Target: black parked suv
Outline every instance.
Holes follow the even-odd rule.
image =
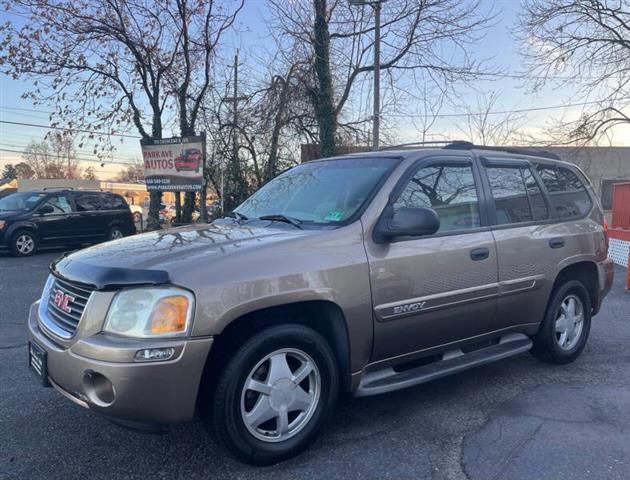
[[[133,218],[128,205],[122,196],[107,192],[95,191],[51,190],[15,193],[0,200],[0,246],[6,246],[14,256],[28,256],[33,254],[40,245],[62,245],[73,247],[86,243],[95,243],[100,241],[116,239],[136,233]]]

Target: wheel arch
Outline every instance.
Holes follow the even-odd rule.
[[[230,359],[233,352],[248,339],[265,328],[283,324],[298,324],[312,328],[326,339],[335,354],[339,369],[342,388],[349,391],[351,386],[350,351],[350,341],[345,316],[341,308],[335,303],[328,300],[308,300],[267,307],[246,313],[232,320],[215,339],[205,364],[198,395],[198,406],[201,399],[211,397],[216,381]],[[204,400],[204,404],[210,404]]]
[[[579,280],[586,288],[591,298],[591,305],[593,310],[593,314],[597,313],[596,310],[599,303],[599,275],[596,262],[588,260],[582,260],[565,266],[559,271],[556,277],[550,293],[550,298],[553,293],[560,285],[568,280]]]
[[[10,242],[15,233],[20,230],[28,230],[32,232],[37,235],[39,240],[39,230],[36,224],[31,222],[24,221],[9,226],[5,234],[6,236],[7,242]]]

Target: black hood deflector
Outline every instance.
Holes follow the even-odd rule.
[[[160,285],[170,283],[169,273],[162,270],[154,270],[101,266],[77,261],[67,257],[68,253],[51,263],[50,269],[53,274],[67,280],[93,286],[100,290],[110,290],[126,286],[139,285]]]

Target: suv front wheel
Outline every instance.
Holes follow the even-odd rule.
[[[38,238],[36,234],[29,230],[18,230],[11,238],[10,248],[12,255],[20,257],[25,257],[34,254],[37,249],[38,243]]]
[[[582,282],[575,280],[569,280],[557,287],[552,294],[545,316],[538,333],[534,339],[533,355],[540,359],[551,363],[564,364],[574,361],[580,354],[584,348],[589,335],[591,320],[591,302],[589,293]]]
[[[290,324],[272,327],[257,334],[238,350],[221,375],[215,391],[212,419],[217,440],[249,464],[271,464],[297,454],[311,443],[332,414],[339,390],[339,377],[335,356],[325,339],[312,329],[299,325]]]

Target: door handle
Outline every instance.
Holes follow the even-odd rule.
[[[565,239],[561,237],[557,237],[559,238],[554,238],[549,240],[549,246],[554,249],[561,248],[565,246]]]
[[[489,257],[489,249],[484,247],[485,248],[477,248],[470,251],[470,258],[474,261],[478,261],[486,259]]]

